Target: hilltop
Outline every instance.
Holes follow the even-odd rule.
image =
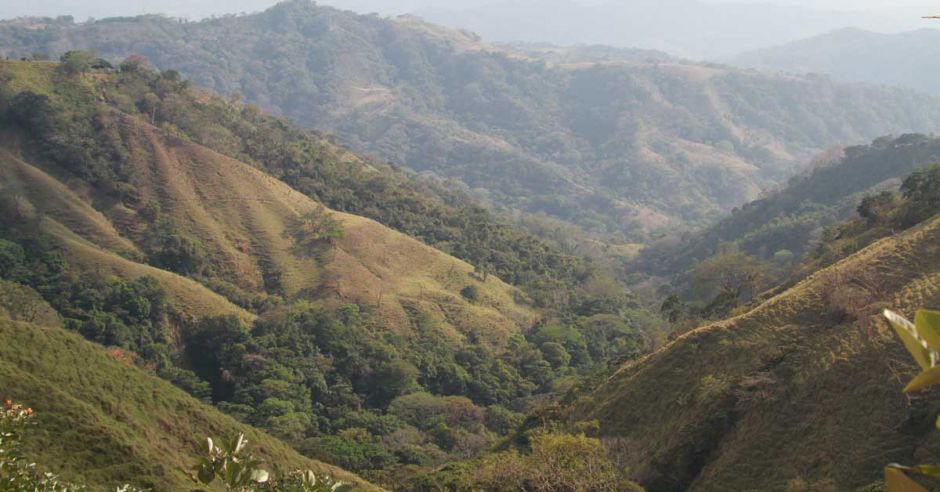
[[[885,134],[936,130],[940,121],[940,104],[935,98],[901,90],[838,84],[818,77],[758,74],[715,65],[660,60],[559,63],[484,42],[470,32],[449,30],[409,16],[391,19],[359,15],[295,0],[256,14],[193,22],[150,16],[78,24],[52,19],[0,23],[2,54],[17,57],[43,53],[53,57],[73,48],[92,49],[115,61],[137,52],[161,69],[175,68],[197,83],[223,94],[240,93],[248,100],[307,127],[339,134],[352,148],[415,169],[462,181],[476,196],[493,205],[530,214],[543,230],[568,222],[612,242],[644,240],[648,231],[702,222],[758,197],[761,190],[788,178],[816,152],[841,143],[867,141]]]

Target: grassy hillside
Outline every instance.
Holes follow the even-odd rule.
[[[899,90],[840,85],[816,77],[774,76],[680,62],[647,62],[557,63],[480,42],[475,36],[434,26],[408,17],[392,19],[358,15],[295,0],[259,14],[187,23],[153,16],[78,24],[48,20],[6,22],[0,28],[4,55],[27,56],[40,51],[55,57],[70,48],[90,48],[113,60],[138,52],[160,68],[176,68],[193,80],[224,94],[234,93],[307,127],[339,133],[352,147],[419,170],[459,179],[491,203],[530,213],[543,213],[612,240],[643,239],[644,231],[704,220],[757,197],[761,189],[787,178],[813,153],[836,144],[868,140],[889,133],[936,130],[940,121],[940,104],[933,98]]]
[[[879,482],[884,463],[917,461],[940,451],[936,437],[924,438],[940,405],[935,393],[909,399],[900,393],[905,381],[916,369],[878,312],[889,306],[910,315],[917,309],[940,306],[940,262],[940,218],[935,217],[895,237],[884,239],[824,270],[743,315],[690,332],[663,349],[635,363],[625,365],[577,405],[576,419],[599,419],[602,435],[618,439],[636,479],[650,491],[682,490],[856,490]]]
[[[37,413],[37,426],[26,433],[24,455],[43,469],[60,474],[62,478],[101,489],[126,483],[158,490],[186,490],[193,486],[188,470],[201,454],[197,440],[210,436],[229,437],[241,432],[246,433],[252,453],[265,461],[270,471],[273,463],[286,470],[307,469],[332,475],[344,481],[357,483],[367,490],[374,488],[353,475],[338,469],[303,457],[282,442],[253,428],[239,423],[210,406],[196,400],[175,387],[136,368],[120,350],[105,350],[59,328],[12,321],[0,316],[0,398],[13,400],[32,407]]]
[[[940,73],[928,64],[921,63],[923,59],[932,57],[936,53],[940,34],[940,30],[924,28],[916,31],[887,34],[849,28],[778,46],[744,53],[727,59],[729,63],[739,66],[769,71],[782,71],[794,73],[814,73],[825,74],[842,81],[883,84],[908,88],[935,94],[940,90]]]
[[[0,186],[28,201],[46,220],[43,227],[67,246],[73,262],[93,268],[115,263],[115,272],[140,276],[148,267],[134,267],[119,256],[140,260],[156,226],[139,214],[158,210],[159,217],[148,220],[172,223],[174,232],[196,243],[212,269],[202,275],[205,285],[230,285],[250,294],[283,294],[285,299],[335,298],[375,307],[389,329],[406,330],[410,325],[404,304],[437,315],[443,328],[459,338],[474,327],[499,339],[532,325],[535,312],[518,301],[524,295],[492,276],[475,280],[473,267],[362,217],[331,212],[344,231],[324,259],[302,248],[292,233],[304,216],[318,210],[318,203],[255,168],[169,134],[131,116],[114,112],[107,118],[126,157],[121,173],[133,178],[135,209],[105,196],[93,187],[77,193],[66,184],[68,172],[54,163],[29,164],[36,153],[26,150],[10,135],[0,157],[3,180]],[[171,293],[184,302],[196,303],[190,315],[224,312],[212,306],[225,301],[177,276],[163,274]],[[47,83],[29,82],[40,88],[56,77],[53,65],[29,67],[36,78],[46,77]],[[472,304],[458,293],[469,284],[480,290],[479,302]],[[53,98],[66,96],[49,90]]]

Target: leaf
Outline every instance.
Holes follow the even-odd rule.
[[[924,341],[918,335],[914,324],[898,314],[885,309],[884,314],[908,350],[922,369],[926,370],[932,367],[930,354]]]
[[[940,367],[934,367],[922,372],[911,381],[908,384],[904,389],[904,393],[910,393],[922,390],[926,388],[940,383]]]
[[[270,475],[266,470],[260,469],[256,469],[251,471],[250,478],[252,482],[259,483],[266,483],[268,480]]]
[[[914,473],[921,475],[933,477],[940,477],[940,465],[918,465],[911,468],[910,470]]]
[[[247,442],[243,434],[239,434],[235,439],[231,448],[231,453],[236,456],[246,446]]]
[[[927,489],[911,479],[901,470],[890,466],[885,469],[885,479],[887,487],[887,492],[929,492]]]
[[[208,454],[212,454],[214,451],[214,445],[213,441],[211,437],[207,437],[207,448]]]
[[[915,320],[916,329],[919,335],[926,341],[929,346],[935,350],[940,350],[940,312],[925,310],[921,310],[916,313]]]

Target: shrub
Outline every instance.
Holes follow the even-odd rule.
[[[475,303],[479,301],[480,297],[479,289],[473,285],[468,285],[460,291],[461,296],[470,302]]]

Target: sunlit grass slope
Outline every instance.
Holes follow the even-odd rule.
[[[298,248],[293,233],[299,218],[321,206],[313,200],[251,166],[175,136],[140,119],[116,112],[119,137],[128,150],[139,202],[154,205],[186,235],[195,239],[206,251],[213,269],[210,277],[233,284],[250,293],[265,293],[265,277],[276,271],[287,300],[304,299],[340,303],[354,302],[374,310],[382,327],[407,334],[418,316],[431,315],[445,334],[458,343],[470,332],[495,346],[534,323],[535,312],[527,306],[522,293],[491,275],[484,279],[473,274],[474,267],[366,218],[340,213],[333,214],[343,225],[344,235],[335,241],[327,254],[317,258]],[[165,285],[179,308],[191,317],[232,311],[249,320],[251,315],[193,281],[143,265],[141,225],[147,222],[121,203],[101,197],[85,184],[62,178],[67,174],[47,163],[12,138],[0,139],[0,185],[21,195],[44,216],[43,225],[67,249],[70,261],[89,268],[104,268],[124,277],[153,275]],[[7,62],[2,65],[10,86],[58,97],[97,99],[98,88],[90,76],[81,84],[55,84],[58,75],[51,64]],[[459,293],[470,285],[477,287],[479,298],[472,302]],[[59,89],[76,93],[58,94]]]
[[[852,490],[879,483],[884,464],[930,462],[940,450],[940,441],[923,439],[930,434],[940,403],[936,393],[907,398],[900,391],[916,369],[878,313],[887,306],[911,316],[917,308],[940,306],[940,217],[893,238],[885,239],[827,269],[821,271],[745,315],[696,330],[640,361],[623,367],[588,397],[582,399],[576,412],[578,419],[600,419],[602,434],[621,439],[637,480],[652,492],[679,490]]]

